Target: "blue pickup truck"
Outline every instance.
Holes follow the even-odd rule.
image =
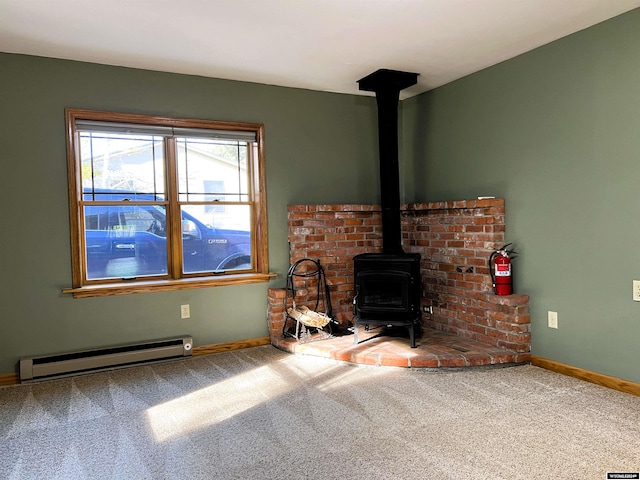
[[[133,278],[166,274],[168,262],[166,232],[166,214],[163,206],[155,204],[132,204],[128,202],[150,201],[152,197],[113,190],[96,191],[96,200],[112,202],[117,201],[118,205],[85,205],[85,239],[87,274],[89,280],[116,278]],[[250,232],[241,230],[217,229],[210,227],[183,210],[182,218],[183,273],[217,272],[252,268]],[[85,200],[92,198],[86,192]]]

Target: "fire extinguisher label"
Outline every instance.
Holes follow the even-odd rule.
[[[498,276],[511,276],[511,265],[510,263],[508,264],[495,264],[495,275]]]

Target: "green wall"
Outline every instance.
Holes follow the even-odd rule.
[[[2,224],[0,267],[0,373],[14,372],[18,358],[192,333],[196,346],[266,336],[266,289],[283,284],[289,261],[286,231],[286,205],[300,203],[374,203],[379,201],[376,108],[374,98],[326,93],[0,53],[0,132]],[[521,256],[515,261],[515,289],[531,296],[533,354],[639,383],[640,303],[631,301],[631,280],[640,278],[640,221],[634,217],[640,206],[640,12],[636,10],[402,103],[401,187],[405,201],[460,200],[488,194],[506,199],[508,240],[514,242]],[[71,284],[64,122],[63,108],[69,107],[265,123],[270,263],[278,278],[266,284],[82,299],[59,293]],[[559,330],[547,328],[547,310],[558,311]],[[179,320],[179,304],[190,303],[192,319]]]
[[[505,198],[507,239],[515,244],[520,256],[514,263],[516,292],[531,296],[533,354],[639,383],[640,379],[640,303],[632,301],[632,279],[640,279],[640,148],[640,8],[613,19],[404,102],[404,155],[405,197],[413,201],[454,200],[489,195]],[[547,310],[558,311],[559,329],[555,330],[547,327]]]
[[[286,217],[286,205],[300,203],[377,203],[378,189],[376,106],[373,98],[319,92],[9,54],[0,54],[0,130],[2,230],[0,241],[0,373],[14,373],[19,357],[70,351],[192,333],[195,346],[266,336],[267,287],[282,286],[289,265]],[[68,107],[265,123],[270,269],[280,275],[273,281],[261,284],[82,299],[60,293],[63,288],[71,286],[71,274],[64,111]],[[180,307],[184,302],[191,305],[191,320],[180,320]]]

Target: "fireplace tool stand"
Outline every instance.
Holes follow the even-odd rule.
[[[287,274],[285,304],[286,316],[283,328],[283,336],[292,337],[302,343],[332,338],[333,328],[337,327],[338,323],[333,314],[328,286],[324,270],[319,261],[306,258],[298,261],[291,265]],[[305,304],[300,304],[296,302],[297,291],[305,295]]]

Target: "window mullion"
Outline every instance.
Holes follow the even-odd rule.
[[[169,274],[174,278],[181,278],[182,274],[182,233],[181,210],[178,201],[178,174],[177,147],[176,142],[174,137],[165,137],[165,150],[167,174],[166,175],[168,185],[167,186],[168,213],[167,214],[169,227],[168,236],[168,262]]]

